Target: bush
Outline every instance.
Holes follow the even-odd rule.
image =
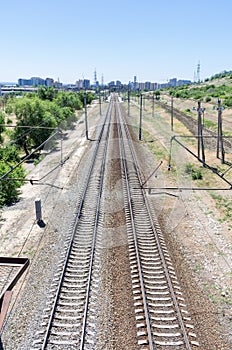
[[[192,175],[192,179],[195,180],[201,180],[203,177],[202,173],[200,169],[196,170],[198,171],[193,171]]]
[[[187,163],[185,166],[185,173],[188,174],[192,174],[194,166],[192,163]]]
[[[19,166],[16,168],[7,175],[7,177],[0,180],[0,207],[4,205],[10,205],[17,201],[19,194],[19,189],[23,182],[23,178],[25,177],[25,172],[22,166]],[[19,162],[20,158],[16,149],[14,146],[10,146],[4,149],[2,147],[0,150],[0,178],[15,166]]]
[[[195,169],[194,165],[191,163],[187,163],[185,166],[185,173],[191,175],[193,181],[194,180],[201,180],[203,177],[201,169]]]
[[[226,97],[224,101],[224,105],[228,107],[232,107],[232,97]]]

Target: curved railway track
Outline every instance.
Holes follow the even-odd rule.
[[[66,248],[61,260],[51,288],[47,306],[44,312],[40,330],[37,334],[32,349],[98,349],[98,330],[96,320],[98,316],[98,296],[101,277],[101,252],[102,248],[101,231],[104,221],[102,202],[102,195],[108,145],[112,119],[116,118],[121,164],[121,171],[124,195],[126,226],[131,275],[131,287],[134,300],[134,308],[137,330],[137,341],[138,349],[195,349],[198,345],[177,279],[162,233],[151,209],[145,192],[142,188],[142,183],[135,151],[122,111],[116,95],[111,100],[93,152],[87,177],[80,197],[78,201],[78,208],[66,244]]]

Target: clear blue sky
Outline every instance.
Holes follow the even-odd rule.
[[[103,0],[9,0],[1,2],[0,16],[1,30],[0,81],[12,81],[17,82],[18,78],[29,78],[33,76],[59,78],[61,82],[72,83],[84,77],[93,81],[93,74],[96,67],[99,82],[103,73],[105,83],[114,80],[120,80],[125,83],[132,81],[135,74],[138,81],[164,82],[174,77],[193,80],[199,60],[201,65],[201,80],[221,71],[232,69],[231,21],[232,11],[232,0],[226,0],[144,0],[140,1],[128,0],[107,1]]]

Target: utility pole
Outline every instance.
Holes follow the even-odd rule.
[[[102,115],[101,102],[101,91],[99,87],[99,103],[100,117]]]
[[[198,157],[201,161],[201,150],[202,152],[202,157],[203,165],[205,162],[205,155],[204,148],[203,135],[202,130],[203,132],[202,121],[202,114],[203,114],[205,109],[203,108],[201,108],[201,103],[202,102],[198,101],[198,110],[197,108],[198,114]]]
[[[130,83],[129,81],[128,88],[128,117],[130,117]]]
[[[154,93],[153,91],[152,100],[152,117],[154,117]]]
[[[139,129],[139,141],[141,141],[142,137],[142,93],[140,93],[140,114]]]
[[[197,83],[200,83],[200,62],[199,60],[197,67]]]
[[[222,100],[218,99],[218,108],[217,106],[218,114],[218,126],[217,143],[217,155],[216,153],[217,158],[220,158],[220,147],[221,149],[221,163],[224,164],[225,160],[225,154],[223,142],[222,127],[222,112],[223,108],[221,105],[221,101]]]
[[[173,96],[171,96],[171,131],[173,131],[173,116],[174,118],[173,111]]]
[[[90,139],[88,137],[88,130],[87,115],[87,104],[86,95],[86,91],[85,89],[84,96],[84,102],[85,118],[85,122],[86,136],[86,140]]]

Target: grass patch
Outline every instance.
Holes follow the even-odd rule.
[[[204,119],[204,125],[206,128],[214,130],[214,131],[217,130],[217,123],[214,122],[210,120],[206,119]]]
[[[199,263],[197,263],[194,267],[194,271],[199,277],[201,273],[204,269],[203,266]]]
[[[216,194],[210,191],[209,193],[214,200],[216,204],[216,208],[220,210],[223,214],[223,217],[219,219],[219,222],[224,223],[222,222],[228,221],[232,221],[232,199],[225,197],[221,195]],[[232,227],[230,224],[230,228]]]

